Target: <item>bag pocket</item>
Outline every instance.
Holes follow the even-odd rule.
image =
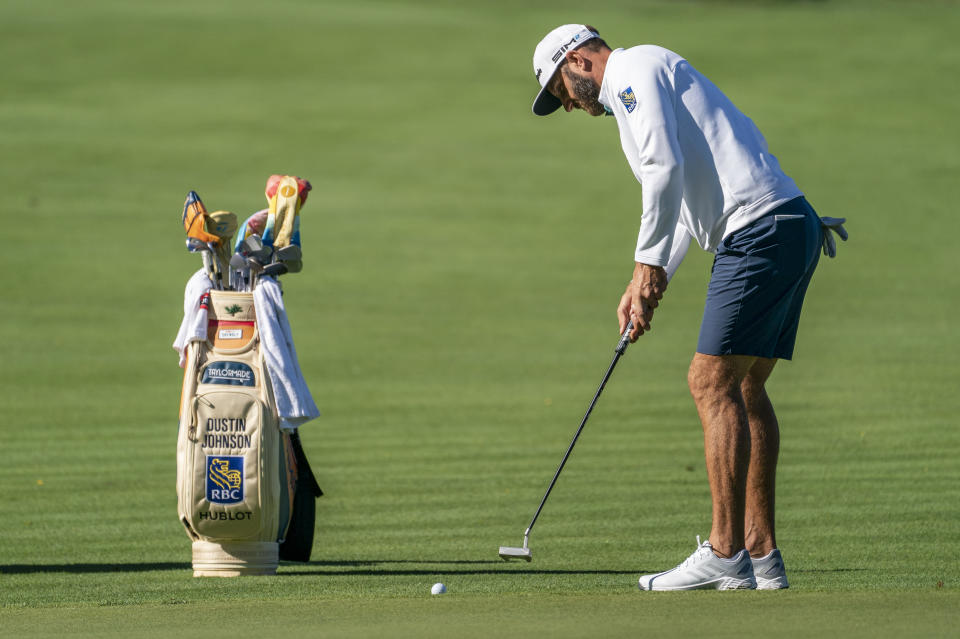
[[[278,433],[275,428],[269,428],[266,420],[267,408],[254,393],[238,390],[215,390],[199,394],[194,398],[192,416],[188,429],[186,459],[188,477],[183,496],[189,501],[185,509],[192,529],[203,538],[230,540],[258,539],[268,530],[267,537],[273,540],[275,533],[275,504],[279,495],[279,483],[272,459],[276,457]]]
[[[212,290],[210,294],[211,298],[208,320],[207,346],[213,351],[226,354],[238,354],[250,350],[257,341],[256,318],[255,305],[252,293]]]

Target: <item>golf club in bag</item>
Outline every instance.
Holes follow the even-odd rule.
[[[520,559],[532,562],[532,555],[529,545],[529,535],[539,516],[584,427],[615,367],[620,358],[625,352],[629,343],[629,335],[633,328],[633,321],[629,322],[616,347],[613,359],[581,422],[548,487],[530,523],[524,532],[523,547],[514,547],[500,546],[499,555],[503,560]]]

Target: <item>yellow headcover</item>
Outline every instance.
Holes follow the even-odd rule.
[[[225,271],[228,267],[232,254],[232,239],[237,230],[237,218],[234,213],[227,211],[216,211],[208,215],[209,225],[208,223],[207,228],[212,230],[218,239],[216,250],[221,269]]]
[[[300,209],[306,198],[311,186],[308,181],[292,176],[284,176],[274,175],[269,178],[265,192],[268,203],[268,215],[263,237],[265,244],[271,245],[275,248],[282,248],[291,244],[299,245],[299,215]]]

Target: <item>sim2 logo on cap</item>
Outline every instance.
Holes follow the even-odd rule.
[[[570,41],[560,46],[560,47],[552,57],[552,62],[556,63],[563,55],[567,50],[576,45],[581,38],[582,34],[578,33],[571,38]]]
[[[234,504],[243,501],[244,496],[243,477],[243,464],[244,458],[240,456],[208,455],[206,466],[206,497],[209,502],[217,504]]]
[[[631,87],[628,86],[627,88],[619,93],[619,98],[624,105],[628,113],[632,112],[636,107],[637,103],[635,95]]]

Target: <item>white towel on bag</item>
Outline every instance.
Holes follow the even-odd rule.
[[[254,291],[254,299],[262,351],[273,387],[281,428],[289,430],[296,428],[320,415],[300,369],[279,285],[275,280],[268,276],[259,279]]]
[[[202,302],[203,298],[212,287],[212,284],[204,269],[200,269],[191,277],[186,286],[184,296],[184,315],[176,338],[172,346],[179,354],[179,365],[182,369],[185,365],[187,349],[190,343],[196,341],[203,341],[207,339],[208,317],[208,309]]]

